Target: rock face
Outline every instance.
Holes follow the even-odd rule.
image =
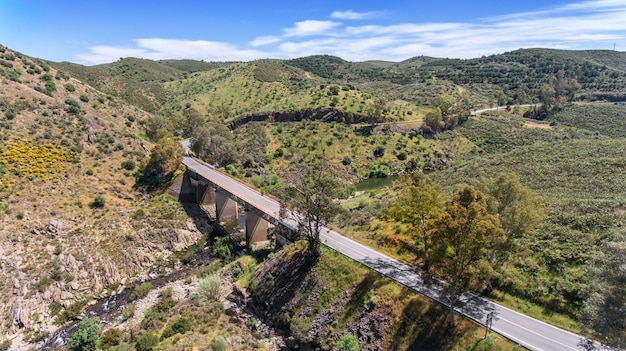
[[[338,340],[343,334],[350,334],[358,338],[360,350],[381,350],[390,349],[389,340],[394,324],[394,314],[390,306],[379,306],[375,303],[363,303],[366,293],[370,288],[351,285],[336,297],[329,306],[321,310],[316,310],[320,300],[330,298],[326,294],[326,283],[315,267],[318,263],[308,257],[301,250],[289,253],[280,252],[265,262],[255,273],[250,291],[253,303],[257,311],[274,327],[290,330],[293,336],[285,339],[286,345],[292,348],[299,344],[300,349],[316,349],[324,346],[330,340]],[[306,326],[299,321],[307,321]],[[338,326],[340,320],[343,325]]]
[[[309,109],[297,111],[283,112],[277,112],[262,114],[254,114],[243,117],[233,121],[228,126],[231,131],[249,122],[256,121],[283,122],[290,122],[308,120],[318,120],[324,122],[332,122],[334,121],[344,123],[361,123],[367,121],[368,117],[364,115],[356,114],[350,112],[342,111],[331,108],[326,108],[322,109]]]
[[[183,250],[197,242],[204,235],[194,227],[184,222],[171,223],[177,227],[163,227],[163,222],[158,225],[148,219],[148,225],[136,231],[111,227],[107,230],[122,230],[127,234],[114,236],[109,244],[101,228],[94,228],[93,234],[85,235],[85,228],[80,229],[65,220],[55,219],[23,235],[21,240],[1,244],[0,275],[11,276],[12,287],[5,303],[0,306],[2,333],[13,340],[12,350],[30,349],[33,345],[27,340],[23,340],[26,331],[37,331],[44,337],[56,330],[53,313],[58,315],[58,310],[52,310],[58,306],[61,310],[86,299],[102,297],[117,293],[119,289],[109,290],[127,282],[130,277],[147,270],[160,258],[167,258],[171,253]],[[33,244],[47,237],[55,237],[56,246],[47,245],[33,253]],[[46,265],[41,265],[32,257],[39,257],[40,262]],[[38,267],[25,272],[30,267]]]

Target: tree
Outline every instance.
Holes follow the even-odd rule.
[[[195,152],[198,157],[221,166],[226,166],[227,164],[234,163],[236,157],[237,147],[230,131],[226,126],[218,122],[210,122],[193,130],[192,135],[192,140],[191,149]]]
[[[497,106],[501,106],[505,105],[508,100],[508,98],[506,94],[501,89],[497,89],[499,90],[494,91],[493,96],[496,101]]]
[[[433,134],[437,134],[441,128],[442,120],[442,112],[440,108],[439,107],[435,107],[434,109],[428,112],[424,118],[424,122],[429,128]]]
[[[583,326],[590,330],[606,344],[620,350],[626,348],[626,299],[626,231],[622,228],[612,231],[588,267],[588,273],[592,280],[588,287],[593,287],[582,313]]]
[[[182,162],[183,155],[184,151],[182,145],[171,136],[159,138],[157,143],[151,151],[150,158],[143,170],[143,174],[144,182],[153,185],[159,185],[176,171]]]
[[[502,233],[497,216],[490,214],[487,209],[487,203],[485,195],[472,186],[465,186],[450,200],[446,202],[443,214],[437,222],[437,228],[432,240],[432,252],[431,261],[436,273],[448,283],[446,290],[449,299],[450,313],[449,325],[455,327],[454,308],[458,302],[460,293],[468,289],[473,279],[479,275],[481,266],[487,263],[487,255],[498,242],[502,240]]]
[[[335,200],[346,195],[347,188],[339,178],[332,167],[322,159],[318,159],[309,164],[299,166],[289,171],[286,177],[286,186],[284,190],[282,208],[295,211],[295,218],[299,234],[309,242],[308,251],[312,256],[318,256],[320,247],[320,232],[327,222],[340,212],[341,208]]]
[[[395,186],[402,190],[401,195],[393,199],[386,211],[386,217],[398,222],[409,225],[410,231],[417,234],[415,239],[416,243],[422,241],[423,261],[423,269],[428,270],[430,265],[429,254],[431,237],[431,230],[443,207],[443,196],[439,185],[431,181],[429,177],[423,173],[419,172],[398,181]]]
[[[99,319],[95,317],[83,319],[79,324],[76,330],[70,339],[69,343],[71,351],[91,351],[96,349],[97,344],[100,334],[101,330],[99,324]]]

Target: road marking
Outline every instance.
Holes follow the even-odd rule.
[[[578,349],[562,343],[558,341],[544,335],[536,332],[523,326],[501,317],[497,317],[497,320],[501,320],[506,322],[517,327],[525,330],[542,338],[565,347],[571,350],[578,351]],[[494,329],[501,329],[499,328],[491,328]]]

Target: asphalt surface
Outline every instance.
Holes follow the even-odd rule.
[[[576,345],[582,340],[581,336],[572,333],[527,316],[472,294],[467,293],[462,296],[464,303],[462,307],[455,310],[483,325],[491,318],[491,330],[531,350],[548,351],[559,351],[582,350]],[[448,307],[446,298],[442,293],[442,287],[444,283],[436,281],[432,282],[426,281],[420,272],[401,262],[343,236],[325,227],[320,236],[322,243],[331,248],[410,289]],[[283,224],[292,228],[296,227],[295,213],[289,212],[284,219],[279,218],[280,203],[272,199],[228,176],[217,171],[213,167],[188,156],[186,151],[183,162],[188,168],[259,210],[278,220]],[[183,143],[187,151],[189,143]]]

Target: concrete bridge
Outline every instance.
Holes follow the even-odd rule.
[[[181,199],[194,202],[200,205],[210,206],[215,205],[216,220],[221,223],[238,220],[238,207],[242,206],[246,212],[245,230],[246,236],[246,245],[250,246],[255,243],[268,240],[268,231],[275,225],[279,224],[292,230],[297,228],[296,221],[291,219],[280,216],[280,203],[264,195],[258,191],[214,169],[214,167],[189,156],[188,151],[190,142],[186,139],[183,143],[186,152],[182,163],[188,168],[184,174],[180,194]]]

